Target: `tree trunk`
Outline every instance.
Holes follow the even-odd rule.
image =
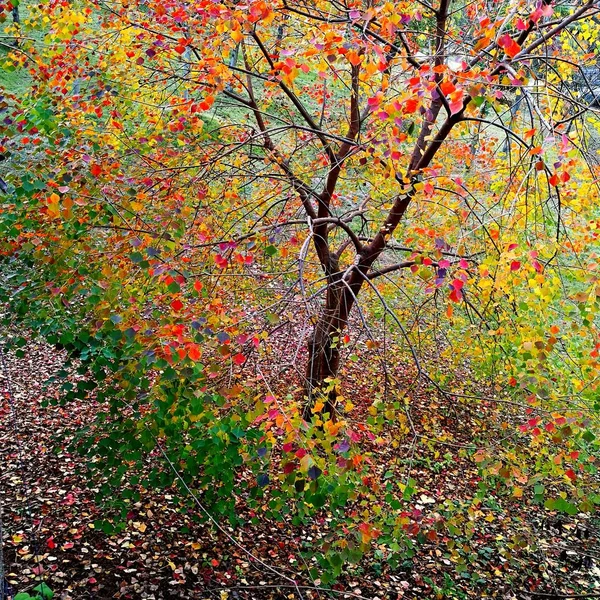
[[[315,402],[320,399],[325,403],[321,413],[328,413],[333,421],[336,417],[336,410],[337,390],[335,384],[330,381],[337,377],[340,364],[340,336],[347,323],[347,319],[343,315],[342,305],[344,285],[341,280],[341,274],[337,273],[336,269],[330,279],[326,294],[326,301],[312,332],[308,346],[308,359],[305,376],[305,388],[307,399],[304,412],[304,419],[310,420]]]
[[[14,6],[13,7],[11,12],[12,12],[13,23],[19,27],[20,23],[20,19],[19,6],[18,4]],[[19,46],[19,37],[16,37],[13,42],[13,46],[16,48],[20,47]]]
[[[335,411],[337,392],[334,384],[327,380],[337,378],[339,367],[339,340],[334,340],[334,332],[327,331],[329,321],[323,313],[314,328],[309,345],[309,356],[306,371],[306,393],[308,397],[304,414],[305,419],[310,419],[315,401],[321,396],[325,404],[322,413],[329,413],[331,419],[335,419]]]

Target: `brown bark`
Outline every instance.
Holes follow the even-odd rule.
[[[331,419],[335,421],[335,415],[337,396],[336,386],[327,382],[329,378],[336,379],[339,367],[339,350],[338,343],[333,341],[334,335],[328,329],[329,319],[323,314],[314,328],[309,345],[309,356],[306,371],[306,389],[308,400],[305,406],[304,416],[308,421],[311,417],[315,399],[322,395],[325,404],[322,413],[328,413]],[[327,391],[329,385],[333,386]]]
[[[342,275],[338,270],[338,260],[332,257],[331,264],[331,273],[328,277],[328,285],[325,304],[312,331],[308,346],[308,358],[305,375],[305,387],[307,399],[304,411],[304,418],[310,420],[315,400],[321,396],[325,404],[322,413],[329,413],[331,419],[335,421],[337,394],[336,386],[327,381],[337,377],[340,363],[339,340],[342,331],[347,323],[347,318],[342,319],[343,288]]]

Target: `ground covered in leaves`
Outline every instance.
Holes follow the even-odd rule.
[[[44,400],[58,395],[58,387],[44,383],[63,365],[64,357],[58,350],[33,339],[22,358],[6,353],[0,374],[0,492],[5,570],[9,594],[31,590],[43,580],[63,600],[93,598],[232,598],[346,598],[391,599],[496,597],[509,599],[560,598],[567,594],[600,593],[600,533],[597,522],[584,515],[558,516],[509,496],[473,501],[478,479],[476,465],[450,450],[441,455],[426,444],[411,442],[372,449],[378,464],[385,469],[409,456],[411,474],[419,486],[409,509],[412,520],[431,524],[416,546],[415,556],[393,570],[378,551],[344,574],[331,591],[308,577],[303,549],[327,535],[327,513],[317,516],[310,525],[300,527],[259,519],[259,526],[241,496],[237,504],[241,513],[247,512],[247,525],[232,529],[225,523],[206,521],[201,493],[192,509],[183,507],[179,492],[141,490],[141,501],[131,503],[125,531],[109,536],[95,525],[106,516],[95,499],[94,483],[87,482],[77,458],[66,450],[72,433],[92,421],[100,407],[93,401],[65,406],[43,406]],[[454,536],[434,528],[440,506],[448,507],[452,501],[463,534]],[[427,394],[413,395],[413,418],[431,410],[431,399]],[[166,467],[157,450],[148,456],[148,466]],[[452,427],[450,416],[440,427]]]

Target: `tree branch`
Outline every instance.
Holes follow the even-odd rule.
[[[277,83],[294,105],[304,120],[315,133],[320,140],[331,163],[335,162],[335,156],[327,139],[323,134],[320,128],[297,96],[283,81],[279,80]],[[255,31],[251,35],[257,44],[263,55],[269,64],[271,69],[275,70],[275,66],[267,50]]]
[[[375,278],[404,268],[409,268],[418,263],[414,261],[405,261],[403,262],[387,266],[381,269],[375,270],[368,273],[367,277],[370,281]]]

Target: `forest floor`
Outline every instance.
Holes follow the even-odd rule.
[[[600,593],[600,532],[597,522],[585,515],[556,517],[541,508],[508,496],[493,498],[465,515],[477,522],[471,538],[456,545],[441,539],[421,543],[414,558],[399,569],[391,569],[384,561],[354,566],[328,592],[303,571],[300,551],[306,542],[323,536],[327,518],[315,518],[311,526],[295,527],[268,521],[231,529],[224,523],[218,526],[199,523],[192,512],[180,510],[179,492],[144,491],[140,502],[132,503],[125,532],[109,536],[95,527],[93,523],[104,516],[77,458],[66,450],[73,433],[93,420],[99,406],[94,401],[64,406],[43,406],[44,400],[58,396],[58,386],[44,383],[63,366],[64,354],[41,342],[31,340],[22,359],[6,353],[0,373],[0,493],[5,574],[10,594],[31,590],[43,580],[60,600],[196,598],[200,599],[363,598],[371,600],[439,598],[499,598],[506,599],[563,598],[565,594]],[[471,463],[457,459],[435,459],[423,448],[412,465],[420,479],[414,509],[425,512],[442,497],[469,503],[473,498],[478,469]],[[412,400],[425,403],[414,414],[430,409],[425,395]],[[148,460],[161,462],[161,455],[155,451]],[[239,511],[247,510],[240,498]],[[466,562],[468,569],[457,568]]]

